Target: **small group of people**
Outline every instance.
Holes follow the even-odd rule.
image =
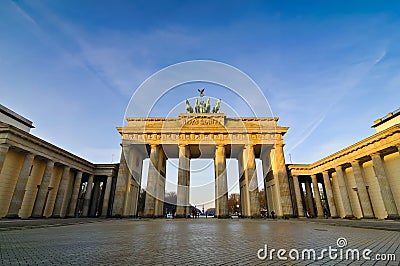
[[[324,206],[323,207],[323,213],[325,218],[328,219],[329,217],[329,213],[328,209]],[[308,209],[305,214],[307,218],[312,218],[314,217],[312,213],[311,209]]]
[[[261,217],[265,219],[270,218],[274,219],[276,218],[275,213],[272,209],[271,213],[269,213],[267,209],[265,209],[261,211]]]
[[[193,208],[192,211],[192,217],[195,219],[200,217],[200,212],[195,208]]]

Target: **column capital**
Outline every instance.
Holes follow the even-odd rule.
[[[316,179],[317,177],[317,175],[316,174],[312,174],[310,175],[311,179]]]
[[[187,156],[187,152],[190,150],[188,148],[190,147],[187,145],[182,145],[180,144],[178,145],[179,149],[179,156]]]
[[[180,148],[186,148],[188,145],[187,144],[179,143],[178,146]]]
[[[31,152],[27,151],[26,153],[26,157],[28,157],[26,158],[33,157],[33,158],[37,155]]]
[[[275,146],[279,147],[283,147],[284,145],[283,141],[281,140],[280,140],[276,142],[275,145]]]
[[[3,143],[1,144],[0,145],[0,152],[7,152],[9,150],[10,146],[9,144]]]
[[[377,156],[381,157],[381,153],[379,151],[377,152],[371,153],[370,155],[371,159],[373,157],[379,157]]]
[[[341,171],[343,171],[343,167],[339,165],[340,166],[335,166],[334,168],[336,172]]]
[[[322,171],[322,174],[325,181],[325,179],[326,177],[328,181],[329,180],[331,179],[331,174],[330,176],[329,171],[325,170],[326,171]]]
[[[53,160],[49,159],[47,159],[46,164],[48,166],[54,166],[55,162]]]

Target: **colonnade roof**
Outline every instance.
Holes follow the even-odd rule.
[[[328,156],[310,164],[289,164],[288,167],[292,174],[299,175],[306,175],[315,174],[335,168],[337,166],[342,166],[349,165],[352,161],[364,162],[370,160],[370,155],[377,153],[384,155],[399,151],[397,147],[400,147],[400,124],[397,124],[383,131],[374,134],[364,139]]]
[[[0,144],[5,145],[9,145],[11,149],[24,153],[29,152],[44,160],[52,160],[58,164],[66,165],[74,169],[91,174],[95,174],[96,169],[104,168],[105,169],[114,168],[119,164],[95,164],[84,159],[53,144],[11,125],[0,122]]]

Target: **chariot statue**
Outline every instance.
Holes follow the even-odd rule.
[[[218,113],[220,110],[220,105],[221,99],[218,99],[216,103],[216,104],[213,109],[213,113]]]
[[[186,112],[189,113],[193,113],[193,109],[190,104],[188,100],[186,98]]]
[[[199,95],[200,98],[196,98],[194,106],[194,108],[190,105],[189,100],[186,99],[186,112],[189,113],[212,113],[219,113],[220,109],[220,105],[221,99],[218,99],[215,105],[211,111],[211,107],[210,98],[207,98],[206,102],[205,100],[204,102],[204,94],[205,88],[201,89],[198,89]]]

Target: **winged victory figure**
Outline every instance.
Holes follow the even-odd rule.
[[[199,94],[200,92],[200,97],[203,97],[204,95],[204,90],[206,89],[202,88],[204,89],[198,89]]]

